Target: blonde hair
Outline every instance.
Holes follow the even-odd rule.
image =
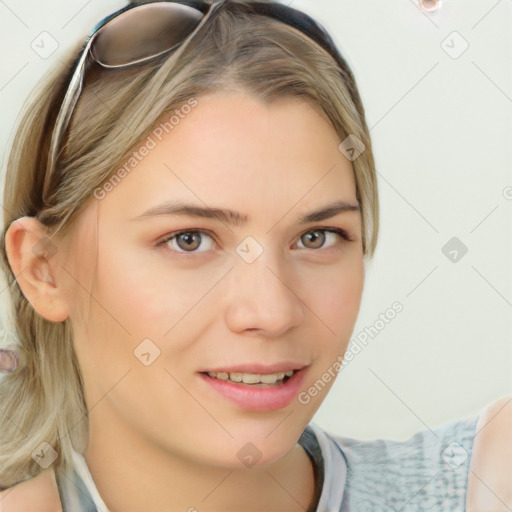
[[[82,376],[74,348],[72,327],[69,318],[62,322],[51,322],[38,315],[21,291],[7,259],[4,235],[12,222],[23,216],[34,216],[55,235],[69,233],[77,216],[96,189],[109,179],[134,148],[141,143],[164,116],[168,116],[191,98],[218,91],[244,90],[269,103],[280,98],[295,97],[309,100],[330,121],[342,141],[349,135],[355,135],[366,148],[352,163],[358,200],[361,206],[363,256],[373,258],[377,241],[379,218],[376,173],[369,132],[355,81],[350,68],[341,69],[330,55],[306,35],[284,23],[251,13],[250,4],[233,0],[228,2],[189,39],[165,59],[134,68],[111,72],[94,67],[88,70],[85,86],[74,113],[59,159],[59,170],[46,203],[41,196],[51,132],[69,79],[69,73],[54,72],[39,89],[37,96],[22,118],[9,157],[3,199],[5,216],[0,245],[3,269],[7,278],[15,345],[23,356],[23,366],[14,373],[3,376],[0,388],[0,491],[37,474],[43,470],[31,455],[41,443],[47,443],[59,454],[54,463],[55,472],[72,469],[71,449],[84,452],[88,440],[87,413]]]

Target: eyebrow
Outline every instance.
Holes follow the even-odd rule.
[[[165,202],[147,210],[143,213],[129,220],[138,220],[161,215],[179,215],[206,218],[220,221],[223,223],[241,227],[245,225],[249,219],[247,215],[232,210],[213,207],[205,207],[197,205],[177,202]],[[360,211],[360,205],[357,203],[351,203],[344,201],[337,201],[337,202],[327,205],[317,210],[309,212],[299,218],[299,224],[304,224],[326,220],[346,211]]]

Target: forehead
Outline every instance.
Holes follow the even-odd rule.
[[[266,103],[246,93],[230,92],[197,97],[193,107],[163,118],[143,144],[135,152],[137,161],[125,166],[129,171],[106,197],[102,208],[112,208],[127,219],[141,213],[142,208],[164,200],[174,199],[220,205],[258,216],[269,214],[273,215],[300,202],[307,206],[317,206],[324,196],[323,204],[341,199],[355,201],[355,185],[352,166],[339,150],[340,138],[326,118],[310,103],[298,98],[288,98]]]

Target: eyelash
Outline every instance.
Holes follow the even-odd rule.
[[[156,243],[156,247],[161,247],[165,249],[163,246],[180,235],[185,234],[205,234],[215,241],[208,231],[200,229],[187,229],[171,233],[167,235],[161,240]],[[355,241],[346,231],[338,228],[329,227],[329,228],[318,227],[306,231],[299,236],[299,240],[305,234],[313,232],[324,232],[333,233],[339,235],[342,239],[341,245],[345,245],[346,243]],[[179,254],[188,255],[200,254],[208,251],[187,251],[172,249],[168,249]],[[323,249],[322,247],[317,249],[309,249],[313,251],[319,251]],[[328,248],[323,250],[329,250]]]

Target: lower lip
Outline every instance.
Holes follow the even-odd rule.
[[[227,399],[233,403],[246,410],[255,411],[263,411],[276,410],[289,405],[297,394],[304,379],[305,372],[307,367],[298,371],[283,384],[275,386],[258,386],[232,382],[228,380],[224,381],[200,372],[200,377],[216,391]]]

